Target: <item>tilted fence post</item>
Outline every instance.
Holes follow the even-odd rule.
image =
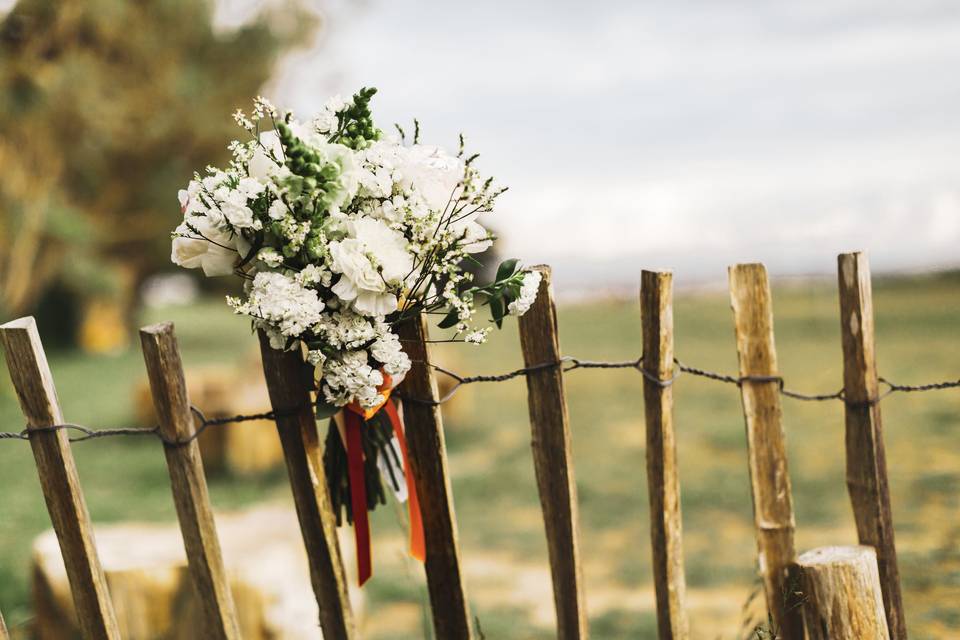
[[[729,283],[739,361],[741,399],[745,420],[755,528],[757,537],[760,574],[763,580],[767,606],[772,615],[780,636],[785,640],[803,640],[802,612],[790,602],[792,596],[789,569],[795,558],[794,536],[795,524],[782,418],[779,377],[775,347],[771,293],[765,267],[760,264],[741,264],[729,268]]]
[[[882,599],[875,549],[869,546],[819,547],[802,554],[796,563],[801,582],[800,588],[803,595],[802,609],[809,640],[890,640]]]
[[[167,322],[142,328],[140,332],[141,344],[159,424],[159,432],[167,442],[182,441],[186,444],[174,446],[165,443],[164,449],[171,481],[171,486],[191,575],[206,628],[202,632],[202,637],[226,640],[239,639],[240,635],[234,603],[222,557],[198,443],[196,439],[194,417],[188,397],[180,355],[172,323]]]
[[[899,576],[879,400],[879,385],[876,360],[871,280],[867,256],[860,252],[843,254],[838,257],[838,272],[844,368],[844,388],[846,439],[847,481],[860,543],[876,548],[880,580],[890,635],[893,640],[904,640],[907,636]]]
[[[583,582],[577,495],[572,455],[572,446],[568,413],[565,399],[557,320],[549,266],[534,267],[541,273],[542,278],[535,302],[519,320],[519,327],[523,357],[527,367],[556,362],[556,366],[527,372],[528,403],[534,466],[544,520],[552,578],[559,639],[586,639],[589,634]]]
[[[29,429],[35,431],[30,438],[41,485],[53,526],[59,542],[81,630],[86,640],[121,640],[116,618],[95,545],[93,532],[66,430],[43,431],[44,428],[64,423],[53,380],[33,317],[25,317],[3,324],[0,328],[8,369]]]
[[[329,497],[316,421],[310,395],[312,383],[300,351],[281,351],[271,348],[267,337],[260,331],[261,357],[272,408],[277,413],[276,421],[301,530],[307,553],[312,584],[318,604],[323,637],[335,640],[354,638],[356,634],[336,531],[336,519]]]
[[[425,317],[421,315],[398,324],[398,333],[404,350],[412,361],[411,368],[398,389],[403,399],[403,414],[410,461],[421,512],[426,550],[425,567],[434,626],[434,636],[438,639],[468,640],[474,636],[459,553],[458,536],[446,451],[437,385],[430,365],[430,352]]]
[[[664,640],[685,640],[689,638],[689,625],[686,609],[686,593],[682,536],[680,485],[673,417],[672,379],[674,368],[673,308],[672,273],[644,270],[641,277],[641,307],[643,344],[644,396],[646,427],[646,458],[653,558],[653,573],[656,596],[659,639]]]

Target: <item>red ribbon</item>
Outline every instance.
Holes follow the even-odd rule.
[[[365,419],[369,419],[372,415],[364,415],[349,405],[344,412],[348,469],[358,570],[358,582],[361,587],[372,575],[371,540],[367,503],[361,430]],[[397,438],[403,463],[408,496],[408,510],[410,526],[409,553],[421,562],[425,561],[425,538],[416,486],[408,455],[408,450],[402,422],[394,402],[389,397],[381,407],[385,411]]]
[[[360,587],[369,579],[372,573],[370,534],[367,504],[361,430],[363,418],[353,411],[349,410],[344,412],[346,432],[346,445],[353,520],[358,568],[358,580]]]

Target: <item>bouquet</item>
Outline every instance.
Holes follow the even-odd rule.
[[[403,430],[390,392],[411,367],[394,327],[420,313],[442,314],[439,327],[450,331],[449,341],[483,344],[493,324],[500,326],[505,315],[522,315],[533,302],[540,284],[540,273],[522,269],[514,258],[500,264],[493,282],[477,284],[469,267],[495,238],[477,219],[493,209],[497,197],[505,191],[475,168],[476,155],[466,155],[462,135],[456,156],[420,141],[419,124],[415,120],[411,139],[398,124],[390,136],[374,125],[369,104],[376,90],[364,87],[349,100],[333,97],[314,118],[302,122],[258,96],[249,116],[239,109],[233,116],[248,138],[230,143],[232,160],[226,168],[209,167],[178,194],[184,219],[173,233],[172,261],[185,268],[201,268],[206,276],[234,275],[244,280],[243,296],[226,298],[235,313],[251,317],[253,328],[264,331],[274,349],[299,350],[314,373],[316,418],[331,418],[323,459],[336,516],[366,527],[368,510],[385,501],[384,479],[399,499],[410,502],[411,530],[419,526],[416,497],[405,456]],[[490,322],[478,320],[479,305],[490,308]],[[422,558],[422,531],[420,542],[412,545]]]

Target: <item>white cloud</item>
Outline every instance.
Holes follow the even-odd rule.
[[[330,35],[316,52],[292,61],[276,84],[280,97],[307,112],[334,90],[346,93],[369,83],[381,88],[375,105],[382,124],[418,116],[429,140],[451,145],[461,127],[482,157],[483,166],[511,187],[494,222],[511,252],[535,259],[594,265],[576,273],[622,273],[624,261],[656,260],[700,277],[722,277],[727,261],[765,259],[777,270],[829,273],[835,265],[833,253],[851,247],[868,248],[875,268],[890,269],[959,264],[960,225],[960,4],[931,0],[874,2],[867,0],[758,4],[729,0],[674,3],[576,2],[397,3],[380,0],[359,11],[339,10],[330,16]]]

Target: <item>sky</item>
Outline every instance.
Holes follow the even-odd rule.
[[[373,110],[381,125],[420,119],[425,141],[453,147],[460,130],[481,157],[481,168],[511,188],[487,222],[501,234],[503,251],[532,263],[546,261],[577,286],[599,281],[614,287],[635,284],[640,268],[672,268],[679,282],[722,281],[729,263],[763,261],[776,274],[831,274],[839,251],[868,250],[875,271],[919,270],[960,265],[960,3],[925,0],[898,2],[839,0],[782,3],[716,0],[665,2],[434,2],[369,0],[359,4],[326,4],[327,28],[313,47],[285,59],[268,93],[278,102],[306,115],[332,93],[348,94],[363,85],[379,87]],[[241,15],[229,1],[220,10]]]
[[[572,2],[568,1],[304,0],[324,14],[326,26],[310,46],[283,59],[265,95],[306,117],[334,93],[350,94],[362,85],[379,87],[373,111],[381,127],[421,120],[424,141],[455,148],[458,132],[466,134],[470,150],[481,153],[480,168],[511,188],[485,222],[500,233],[503,253],[554,266],[561,286],[598,289],[634,287],[641,268],[673,268],[678,283],[722,282],[729,263],[763,261],[775,275],[832,274],[840,251],[867,249],[875,272],[960,267],[960,4],[953,0],[808,0],[801,2],[714,0]],[[246,20],[264,4],[257,0],[218,0],[217,21],[226,30]]]

